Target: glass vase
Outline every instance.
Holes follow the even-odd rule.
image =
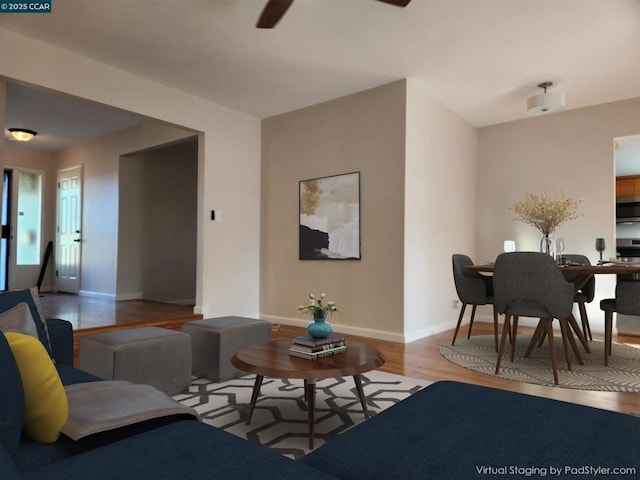
[[[550,233],[543,232],[543,235],[540,241],[540,252],[545,253],[551,256],[555,259],[555,249],[556,245],[555,241]]]

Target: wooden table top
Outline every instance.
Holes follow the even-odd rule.
[[[347,341],[346,352],[335,355],[314,360],[310,360],[289,355],[289,349],[292,339],[276,340],[261,344],[248,346],[241,349],[232,357],[231,362],[237,369],[258,375],[277,378],[312,379],[332,378],[358,375],[378,368],[384,364],[386,360],[383,354],[373,347],[359,342]]]
[[[579,266],[573,265],[559,267],[563,273],[568,274],[586,275],[603,274],[621,274],[619,275],[640,273],[640,266],[605,265],[589,265],[591,266],[581,265]],[[494,271],[494,264],[480,264],[466,267],[471,270],[478,272],[485,272],[489,273]]]

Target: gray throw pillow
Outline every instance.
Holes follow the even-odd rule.
[[[0,312],[6,311],[23,302],[28,305],[38,333],[38,337],[50,354],[50,356],[52,351],[46,322],[40,302],[39,292],[37,287],[18,290],[11,290],[0,293]]]
[[[15,332],[29,335],[37,339],[39,338],[37,328],[27,303],[22,302],[0,314],[0,330],[4,332]]]

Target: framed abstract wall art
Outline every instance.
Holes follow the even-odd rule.
[[[361,256],[360,221],[360,172],[345,174],[299,181],[299,260],[359,260]]]

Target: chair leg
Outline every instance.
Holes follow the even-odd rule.
[[[513,329],[511,348],[511,354],[510,359],[512,363],[514,360],[516,344],[517,334],[518,320],[518,316],[514,316]]]
[[[584,365],[584,361],[574,337],[571,328],[567,328],[567,335],[569,343],[575,356],[577,361],[580,365]]]
[[[605,332],[604,365],[608,367],[609,356],[611,355],[612,345],[612,327],[613,311],[605,311]]]
[[[453,339],[451,345],[454,346],[461,324],[466,308],[467,304],[463,303],[461,309],[457,323],[454,333]]]
[[[502,358],[504,351],[505,344],[507,336],[510,331],[510,320],[511,316],[509,314],[505,314],[505,322],[504,322],[502,334],[498,352],[497,359],[495,374],[498,375]]]
[[[568,341],[568,329],[566,320],[560,320],[560,326],[561,334],[566,361],[568,370],[571,370],[571,366]]]
[[[584,302],[579,302],[579,308],[583,334],[587,338],[591,341],[593,340],[589,322],[585,304]]]
[[[537,345],[539,349],[542,346],[546,337],[546,331],[544,328],[542,331],[542,334],[539,339],[538,345]],[[542,320],[541,318],[540,320]]]
[[[571,313],[567,320],[572,328],[575,332],[584,348],[587,353],[591,353],[591,351],[587,340],[583,332],[578,325],[576,319]]]
[[[552,319],[543,319],[546,324],[546,331],[549,342],[549,347],[551,359],[553,374],[554,378],[554,382],[557,386],[558,382],[558,378],[557,367],[556,361],[555,346],[552,323]]]
[[[541,344],[545,337],[546,337],[545,326],[543,319],[539,319],[539,322],[530,341],[529,345],[526,350],[524,357],[528,358],[537,342],[538,346],[539,348]]]
[[[497,352],[499,348],[498,341],[498,329],[499,331],[498,322],[498,314],[495,305],[493,305],[493,313],[494,333],[494,340],[495,348],[496,352]]]
[[[467,339],[470,339],[472,329],[476,311],[477,305],[474,304],[472,307],[472,311],[470,320],[468,332]]]

